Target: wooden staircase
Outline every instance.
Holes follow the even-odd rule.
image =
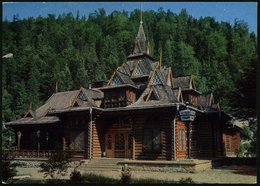
[[[83,171],[121,171],[122,167],[122,165],[118,165],[118,162],[120,162],[124,161],[124,159],[116,158],[100,158],[96,159],[92,159],[84,163],[80,168]]]

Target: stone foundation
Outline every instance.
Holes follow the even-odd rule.
[[[130,160],[127,160],[117,163],[122,166],[127,163],[131,170],[140,171],[146,171],[165,172],[175,172],[194,173],[212,169],[212,164],[211,160],[190,160],[170,161],[148,161]]]

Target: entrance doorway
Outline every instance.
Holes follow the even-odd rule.
[[[132,141],[132,137],[130,131],[110,131],[106,136],[106,157],[111,158],[131,158]]]

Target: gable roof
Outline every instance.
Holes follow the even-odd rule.
[[[123,73],[118,70],[116,70],[109,81],[107,86],[112,86],[112,82],[114,78],[118,77],[120,80],[122,85],[123,84],[128,84],[134,86],[135,86],[135,84],[132,80],[127,74]]]
[[[153,84],[155,77],[156,79],[156,75],[160,80],[163,85],[173,86],[172,85],[172,78],[171,69],[169,68],[160,68],[162,69],[155,68],[150,74],[149,81],[148,85],[153,85],[154,83]]]
[[[13,121],[7,123],[4,125],[22,125],[39,124],[53,124],[58,122],[61,120],[58,117],[54,116],[47,116],[39,118],[27,117],[23,118]]]
[[[147,87],[139,98],[136,102],[126,107],[144,106],[147,105],[152,105],[156,107],[157,104],[180,103],[180,90],[178,89],[173,89],[169,86],[165,85],[154,85]],[[152,94],[153,94],[159,99],[149,99]]]
[[[135,46],[134,49],[133,54],[146,53],[147,53],[148,48],[147,47],[146,37],[145,34],[142,22],[140,22],[140,24],[139,28],[135,42]]]
[[[181,87],[183,91],[184,90],[191,89],[195,89],[195,85],[194,80],[192,76],[184,76],[182,77],[177,77],[173,78],[173,87],[176,88]]]
[[[200,109],[205,110],[207,108],[212,107],[212,106],[214,103],[214,98],[212,93],[208,94],[202,94],[198,96],[198,104]]]

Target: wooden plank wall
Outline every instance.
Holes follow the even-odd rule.
[[[167,112],[161,112],[157,111],[150,111],[146,112],[144,111],[139,113],[135,115],[134,119],[134,123],[135,145],[135,159],[159,160],[170,160],[171,158],[171,118]],[[160,129],[161,143],[161,150],[158,152],[148,152],[143,150],[143,141],[144,129],[146,128],[153,128]]]
[[[102,157],[102,152],[106,151],[105,150],[105,129],[103,123],[103,121],[99,119],[97,119],[97,120],[93,122],[93,149],[92,156],[93,158]]]
[[[228,155],[236,155],[236,152],[239,150],[240,146],[240,135],[239,131],[235,131],[227,132],[229,131],[224,131],[223,135],[223,139],[225,150],[225,154]]]
[[[213,157],[214,155],[214,149],[213,145],[214,141],[213,129],[212,127],[213,124],[206,121],[197,121],[193,123],[193,127],[192,136],[193,141],[191,147],[192,145],[192,151],[191,153],[193,158],[198,157],[202,157],[200,158],[207,157]]]

